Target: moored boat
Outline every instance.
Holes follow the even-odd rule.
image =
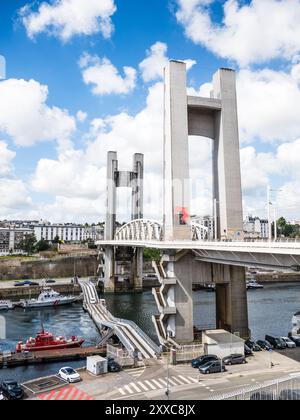
[[[8,300],[0,300],[0,310],[9,310],[13,309],[14,306],[12,302]]]
[[[37,334],[36,338],[29,338],[25,344],[23,342],[19,342],[16,347],[16,353],[27,352],[35,352],[55,350],[61,350],[66,349],[79,348],[83,345],[85,341],[84,339],[73,336],[69,339],[67,339],[64,337],[56,337],[51,333],[44,330]]]
[[[55,307],[63,305],[71,304],[76,302],[80,299],[76,296],[64,296],[60,294],[52,289],[48,288],[44,288],[37,299],[22,300],[20,303],[20,306],[26,309],[31,308],[36,308]]]
[[[264,289],[264,286],[260,284],[254,279],[251,279],[253,280],[247,281],[246,288],[247,286],[247,290],[262,289]]]

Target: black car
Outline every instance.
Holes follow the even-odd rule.
[[[280,339],[282,338],[267,335],[265,338],[273,347],[275,349],[282,350],[287,348],[287,345],[284,340]]]
[[[264,340],[259,340],[255,343],[259,346],[264,350],[268,351],[273,350],[273,347],[268,341]]]
[[[226,370],[225,366],[218,360],[214,360],[216,361],[211,361],[199,367],[199,372],[203,374],[208,374],[225,372]]]
[[[46,279],[45,282],[47,284],[54,284],[57,282],[55,280],[51,279]]]
[[[204,365],[209,362],[213,361],[217,361],[220,359],[215,355],[206,355],[202,356],[198,357],[200,358],[194,359],[192,360],[191,364],[193,368],[198,368]]]
[[[108,371],[114,373],[120,372],[121,371],[121,367],[115,360],[111,359],[109,359],[108,362]]]
[[[19,400],[23,399],[24,395],[24,393],[20,385],[15,381],[4,381],[1,386],[1,390],[4,397],[9,400]]]
[[[250,340],[249,340],[245,342],[246,346],[250,348],[250,350],[254,352],[258,352],[262,351],[262,349],[259,345],[254,342]]]
[[[289,333],[289,338],[295,343],[297,347],[300,347],[300,338],[298,337],[293,336],[290,334]]]
[[[248,357],[253,356],[253,353],[251,349],[245,344],[244,348],[245,356]]]
[[[235,365],[246,364],[247,362],[245,356],[241,354],[233,354],[228,356],[224,358],[223,359],[223,364],[226,365]]]

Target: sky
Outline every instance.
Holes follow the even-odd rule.
[[[0,54],[6,59],[6,77],[2,58],[0,65],[0,219],[45,219],[55,222],[97,222],[103,220],[106,201],[106,156],[108,151],[118,151],[121,169],[131,169],[133,153],[145,153],[145,217],[161,220],[162,210],[163,95],[163,69],[169,59],[186,60],[188,70],[188,94],[209,96],[213,74],[221,67],[229,67],[237,71],[237,80],[244,214],[267,217],[267,185],[272,186],[272,203],[277,215],[293,220],[300,220],[300,0],[154,0],[150,1],[130,0],[3,0],[1,4],[0,27]],[[192,137],[190,141],[190,167],[193,215],[212,214],[212,175],[211,166],[212,140]],[[120,190],[118,196],[119,220],[126,220],[130,203],[128,190]]]

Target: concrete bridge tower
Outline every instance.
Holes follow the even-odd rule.
[[[143,191],[144,169],[144,156],[141,154],[135,154],[133,160],[133,171],[120,171],[118,168],[118,158],[116,152],[109,152],[107,160],[107,202],[106,213],[105,236],[105,241],[113,241],[116,233],[117,193],[117,189],[123,187],[132,189],[132,209],[131,220],[143,219]],[[104,272],[105,280],[105,291],[115,292],[118,281],[118,278],[121,274],[117,268],[122,266],[121,262],[127,260],[130,264],[130,287],[136,292],[142,291],[143,263],[143,249],[139,248],[132,249],[116,248],[112,246],[105,248],[105,268]]]
[[[228,69],[219,69],[213,78],[213,90],[210,98],[187,96],[186,66],[184,62],[170,61],[165,69],[164,130],[164,241],[178,241],[191,240],[190,215],[190,185],[188,136],[197,136],[210,138],[213,142],[213,190],[217,224],[217,235],[219,240],[241,240],[243,236],[243,218],[239,138],[235,71]],[[196,261],[192,252],[181,254],[173,255],[164,255],[162,271],[177,280],[168,285],[168,279],[162,281],[166,284],[160,291],[163,300],[177,306],[172,312],[164,313],[160,319],[160,330],[165,332],[165,337],[169,334],[179,343],[193,341],[193,320],[192,283],[216,283],[216,305],[217,327],[226,329],[243,337],[248,337],[248,317],[245,272],[245,268],[228,265],[221,265]]]

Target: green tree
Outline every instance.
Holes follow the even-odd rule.
[[[49,242],[46,242],[43,238],[38,242],[36,243],[35,247],[35,251],[37,252],[41,252],[48,251],[50,247],[48,243]]]
[[[52,242],[54,244],[58,244],[62,241],[60,241],[60,237],[57,235]]]
[[[35,251],[35,246],[37,241],[34,233],[31,234],[26,234],[22,241],[19,244],[19,249],[20,249],[27,253],[27,255],[30,255],[34,253]]]
[[[156,249],[150,249],[146,248],[145,250],[144,248],[144,259],[147,261],[154,261],[159,262],[161,258],[161,254],[160,250]]]

